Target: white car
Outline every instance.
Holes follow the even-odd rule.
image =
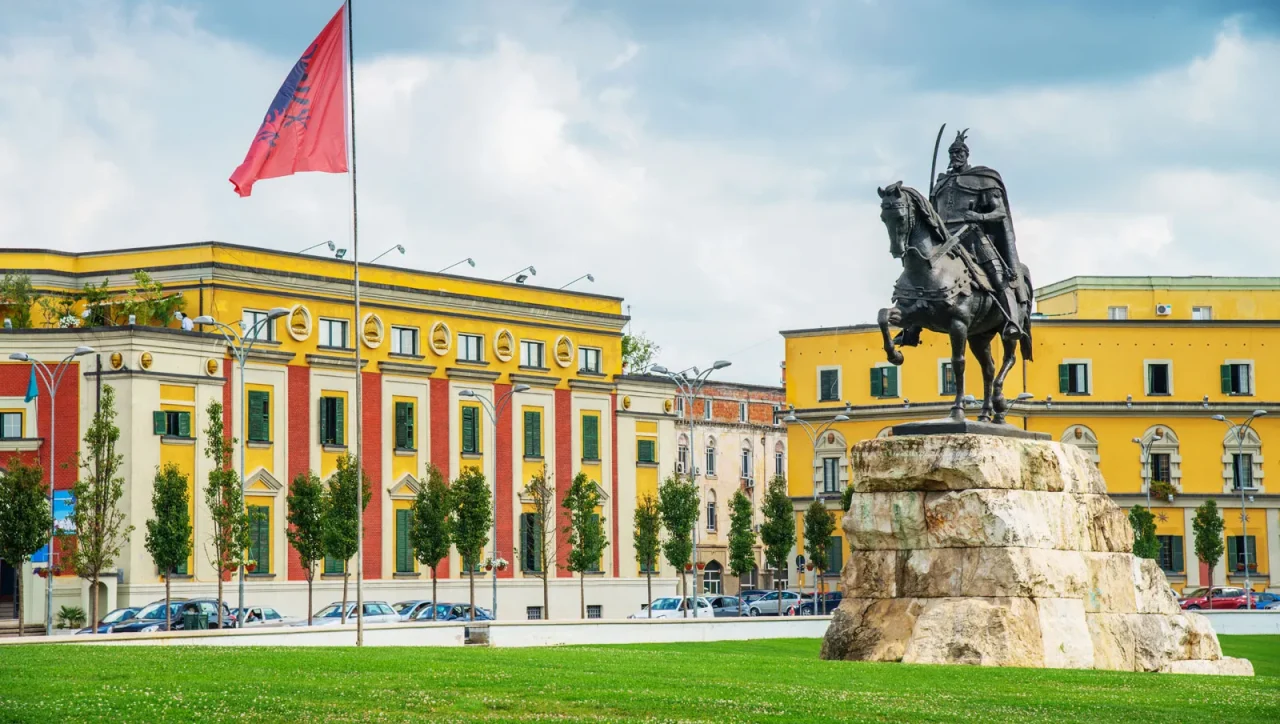
[[[363,620],[365,624],[398,623],[401,618],[390,605],[382,601],[366,601],[363,605]],[[341,602],[334,602],[316,613],[311,625],[319,626],[343,623],[341,612]],[[348,601],[346,609],[346,624],[356,624],[355,609],[355,601]],[[308,621],[304,618],[299,622],[291,625],[295,626],[308,626]]]
[[[779,591],[773,591],[750,603],[747,615],[753,617],[764,615],[779,615],[780,612],[793,605],[798,607],[803,597],[801,593],[785,589],[781,593],[782,605],[779,607]]]
[[[238,612],[238,616],[243,615],[243,627],[277,627],[289,625],[295,621],[285,617],[273,608],[256,606],[243,608]]]
[[[667,619],[684,618],[689,599],[682,599],[678,597],[663,597],[653,601],[651,605],[629,616],[630,619]],[[697,597],[697,608],[693,613],[695,618],[715,618],[714,610],[709,600],[703,597]]]

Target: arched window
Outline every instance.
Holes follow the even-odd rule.
[[[706,462],[704,474],[709,477],[715,477],[717,473],[716,458],[716,443],[715,438],[709,436],[707,439],[705,454],[705,462]]]
[[[819,494],[838,494],[845,488],[849,479],[849,471],[845,438],[837,431],[826,431],[820,438],[816,447],[813,463],[813,480]]]
[[[1096,434],[1089,428],[1083,425],[1072,425],[1067,427],[1062,436],[1061,442],[1074,445],[1082,449],[1091,460],[1097,465],[1100,461],[1098,449],[1099,443]]]
[[[740,452],[740,478],[744,483],[751,484],[754,480],[754,457],[750,441],[745,439]]]
[[[1142,447],[1148,450],[1145,460],[1142,460],[1142,491],[1146,491],[1146,485],[1158,481],[1172,484],[1176,490],[1181,491],[1181,461],[1178,438],[1171,429],[1163,425],[1156,425],[1149,428],[1140,438]]]
[[[690,450],[687,436],[682,433],[678,439],[676,472],[680,474],[690,474],[689,467],[689,454]]]
[[[708,532],[713,532],[717,530],[718,523],[717,514],[717,496],[714,489],[708,490],[706,506],[706,523]]]
[[[712,560],[706,564],[702,574],[703,586],[703,592],[709,594],[718,595],[723,593],[723,567],[717,560]]]
[[[774,476],[784,476],[786,470],[785,461],[785,444],[780,441],[776,443],[774,451]]]
[[[1261,452],[1261,443],[1256,431],[1251,427],[1246,430],[1242,440],[1237,437],[1239,428],[1233,427],[1226,434],[1223,441],[1223,453],[1222,458],[1224,483],[1223,493],[1240,493],[1241,489],[1251,493],[1263,493],[1263,458]]]

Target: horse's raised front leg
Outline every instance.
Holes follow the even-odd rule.
[[[883,345],[888,361],[895,365],[901,365],[904,360],[903,354],[894,347],[889,331],[890,325],[901,326],[902,311],[896,307],[880,309],[877,318],[883,341]]]
[[[987,422],[992,420],[992,399],[993,383],[995,376],[995,365],[991,349],[991,343],[994,336],[994,332],[977,335],[969,339],[969,347],[980,365],[983,379],[983,404],[978,417],[978,421]]]
[[[956,391],[950,417],[957,422],[965,420],[963,401],[965,387],[965,347],[967,339],[967,325],[962,320],[952,320],[949,331],[952,354],[952,367],[955,380]]]
[[[1003,423],[1009,406],[1003,392],[1004,382],[1015,361],[1018,338],[1011,335],[1002,337],[1003,349],[1003,359],[1001,367],[995,378],[993,396],[992,396],[995,414],[992,422]]]

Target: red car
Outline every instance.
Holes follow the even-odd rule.
[[[1220,609],[1246,609],[1246,603],[1245,592],[1243,588],[1233,587],[1214,586],[1212,589],[1213,595],[1211,608],[1215,610]],[[1196,610],[1210,608],[1209,601],[1209,587],[1201,587],[1185,593],[1179,601],[1181,608],[1185,610]]]

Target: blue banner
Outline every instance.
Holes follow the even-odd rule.
[[[75,532],[72,516],[74,509],[74,501],[70,490],[54,491],[53,515],[56,529],[61,533],[71,534]],[[31,559],[33,563],[48,563],[49,557],[49,547],[47,544],[34,554]]]

